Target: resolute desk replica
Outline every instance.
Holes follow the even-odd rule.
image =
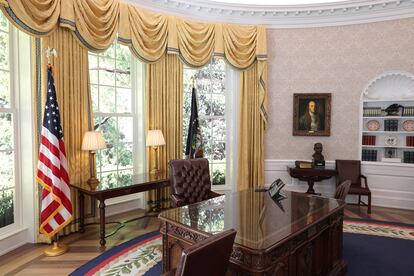
[[[169,271],[177,267],[180,259],[182,250],[189,246],[226,229],[234,228],[237,233],[231,256],[229,269],[234,272],[246,273],[252,275],[344,275],[346,271],[346,264],[342,257],[343,217],[345,202],[338,200],[319,197],[293,192],[286,192],[286,199],[278,202],[273,200],[267,192],[260,192],[250,189],[211,199],[206,201],[168,210],[160,213],[161,231],[163,238],[163,272]]]

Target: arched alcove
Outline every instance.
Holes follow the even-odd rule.
[[[361,131],[360,140],[361,150],[360,152],[362,161],[381,162],[404,166],[414,163],[414,75],[410,73],[402,71],[387,71],[375,77],[367,84],[362,93],[361,98]],[[395,107],[395,112],[391,112],[392,107]]]

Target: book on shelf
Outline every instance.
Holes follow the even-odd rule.
[[[378,117],[382,115],[382,111],[381,107],[366,107],[364,108],[363,109],[363,117]]]
[[[362,161],[377,161],[377,150],[365,149],[363,149],[362,152]]]
[[[398,120],[394,119],[388,119],[384,120],[384,131],[398,131]]]
[[[406,106],[408,107],[404,107],[402,115],[403,117],[406,116],[404,117],[410,116],[414,116],[414,106]]]
[[[403,156],[403,162],[406,163],[414,163],[414,151],[404,151]]]
[[[372,135],[363,135],[362,140],[362,144],[365,145],[376,145],[376,136]]]
[[[414,136],[406,136],[406,146],[414,147]]]

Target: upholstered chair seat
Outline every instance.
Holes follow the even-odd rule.
[[[202,158],[196,158],[198,159],[174,160],[169,161],[170,169],[171,195],[173,206],[177,207],[202,201],[221,195],[211,191],[211,184],[208,159]]]

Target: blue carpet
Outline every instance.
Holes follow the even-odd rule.
[[[348,275],[351,276],[369,275],[382,276],[414,276],[414,241],[384,237],[358,234],[344,233],[344,238],[343,242],[344,246],[344,258],[348,265]]]
[[[348,233],[344,233],[343,241],[344,249],[344,258],[348,265],[348,271],[347,275],[352,276],[368,276],[372,275],[379,276],[414,276],[414,241],[408,240],[369,235]],[[136,238],[115,247],[107,251],[80,267],[70,274],[72,276],[78,276],[85,275],[95,267],[104,262],[113,255],[135,244],[159,234],[159,231],[155,231]],[[161,275],[162,271],[162,266],[160,261],[156,266],[152,267],[144,276],[150,276]],[[373,221],[371,220],[363,220],[366,221]]]
[[[133,239],[129,241],[125,242],[106,251],[100,255],[83,265],[71,273],[70,276],[80,276],[87,275],[92,270],[112,256],[140,242],[151,238],[161,233],[158,231],[154,231]],[[160,262],[150,269],[144,276],[157,276],[162,274],[162,263]]]

